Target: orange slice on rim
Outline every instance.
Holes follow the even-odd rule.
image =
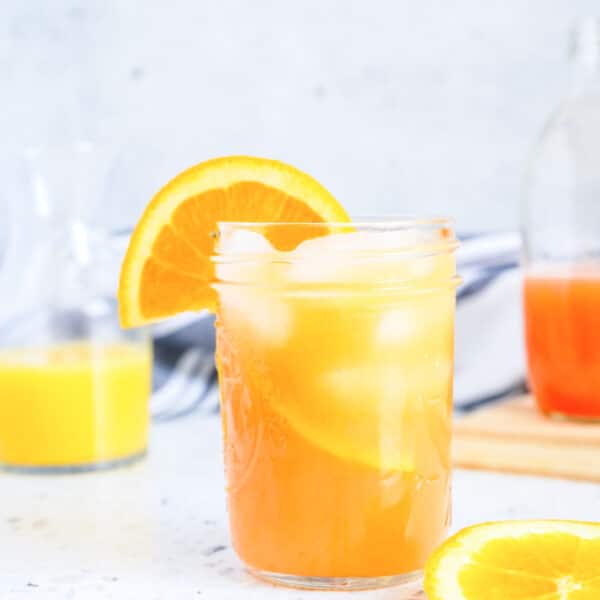
[[[217,221],[271,222],[306,222],[349,221],[348,215],[331,194],[310,176],[286,164],[268,159],[238,156],[210,160],[195,166],[178,175],[160,190],[152,199],[134,230],[122,267],[118,294],[121,324],[125,327],[144,325],[186,311],[215,308],[215,295],[210,285],[214,272],[211,260]],[[305,237],[316,235],[308,228],[291,238],[291,230],[284,229],[281,239],[271,240],[279,249],[291,249]]]

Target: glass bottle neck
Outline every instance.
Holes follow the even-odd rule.
[[[575,94],[600,93],[600,18],[586,18],[577,23],[572,32],[570,48],[571,70],[571,91]]]

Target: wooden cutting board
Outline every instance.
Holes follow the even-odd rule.
[[[455,419],[454,426],[453,454],[454,464],[458,467],[594,481],[600,481],[600,424],[590,424],[551,420],[539,413],[531,396],[521,396]]]

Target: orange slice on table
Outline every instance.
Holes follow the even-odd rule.
[[[600,600],[600,523],[588,523],[572,521],[507,521],[479,525],[465,529],[446,541],[430,558],[426,566],[425,589],[428,600]]]
[[[304,222],[349,221],[346,212],[327,190],[311,177],[295,168],[280,162],[259,158],[234,156],[210,160],[190,168],[174,178],[154,196],[134,230],[122,268],[118,294],[121,322],[124,327],[138,326],[169,317],[187,310],[214,309],[215,298],[210,283],[213,277],[213,266],[211,258],[217,221]],[[308,228],[293,240],[289,231],[272,242],[281,250],[293,248],[301,239],[315,235],[315,230]]]

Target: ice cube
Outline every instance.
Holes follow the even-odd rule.
[[[273,252],[274,248],[267,239],[259,233],[253,231],[241,229],[232,229],[234,230],[224,232],[219,236],[218,245],[218,253],[228,255],[232,254],[263,253]]]
[[[383,415],[382,409],[390,409],[389,416],[402,411],[402,401],[405,385],[405,379],[399,365],[374,364],[359,364],[343,366],[326,373],[322,377],[322,383],[325,389],[330,392],[329,402],[337,403],[340,409],[352,414],[378,419]]]
[[[375,344],[394,344],[403,341],[409,341],[419,333],[419,320],[423,318],[418,311],[412,311],[405,308],[390,310],[384,313],[375,330]]]
[[[415,411],[420,412],[422,403],[434,399],[447,398],[452,371],[452,362],[450,357],[437,356],[413,365],[405,364],[401,361],[394,363],[363,364],[343,366],[322,375],[321,384],[328,393],[328,403],[337,410],[343,410],[348,414],[364,418],[383,419],[404,417]]]
[[[357,440],[352,439],[344,443],[352,445],[361,444],[353,450],[353,455],[364,457],[368,463],[377,464],[383,469],[391,469],[406,472],[414,471],[415,465],[412,437],[407,416],[411,409],[407,404],[410,400],[406,387],[406,380],[400,365],[365,364],[342,367],[325,374],[322,382],[328,393],[327,400],[334,414],[338,412],[349,425],[360,423]]]
[[[418,243],[418,233],[414,230],[406,230],[402,231],[366,231],[339,233],[335,233],[306,240],[299,245],[294,252],[301,255],[324,255],[334,252],[338,253],[357,252],[375,252],[379,251],[410,248]]]
[[[452,337],[454,301],[453,291],[417,295],[398,303],[396,307],[386,310],[382,315],[374,331],[374,341],[376,345],[382,344],[388,346],[394,345],[406,347],[417,344],[424,349],[435,349],[445,344],[447,340]]]
[[[220,315],[226,325],[233,330],[250,334],[257,342],[264,343],[274,346],[282,346],[288,341],[292,326],[292,313],[288,303],[283,298],[279,298],[265,290],[258,288],[241,288],[237,286],[230,286],[219,292],[220,304]]]
[[[268,285],[281,277],[282,264],[272,262],[279,254],[265,237],[254,231],[238,230],[227,233],[220,238],[218,246],[219,257],[215,269],[218,282],[228,282],[228,285],[218,285],[217,290],[219,297],[221,318],[234,330],[247,330],[262,341],[274,345],[282,344],[287,341],[292,321],[289,307],[284,297],[278,297]]]
[[[269,267],[271,263],[270,254],[278,254],[268,240],[259,233],[240,229],[226,232],[220,236],[217,247],[217,259],[215,269],[217,279],[222,281],[243,283],[264,281],[270,276]]]
[[[339,233],[310,239],[302,242],[291,254],[292,263],[288,274],[291,280],[301,282],[323,282],[356,281],[364,278],[365,273],[358,273],[355,254],[373,249],[376,241],[369,232],[351,232],[347,233]]]
[[[368,231],[337,233],[303,241],[290,256],[292,263],[289,273],[290,279],[300,282],[334,282],[367,283],[409,281],[435,276],[438,263],[438,256],[411,256],[411,250],[422,252],[424,247],[418,245],[428,242],[422,233],[413,228],[399,231]]]

